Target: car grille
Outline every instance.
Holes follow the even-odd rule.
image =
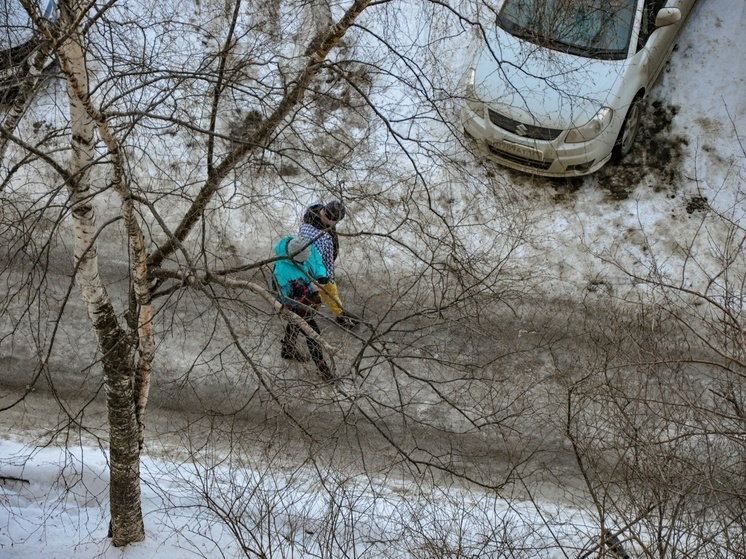
[[[529,125],[512,119],[490,109],[488,110],[490,121],[495,125],[505,130],[517,135],[528,138],[547,141],[551,141],[555,139],[564,131],[560,130]]]
[[[527,158],[516,154],[501,150],[489,142],[487,142],[487,146],[490,152],[502,159],[528,167],[543,170],[548,170],[551,166],[554,160],[546,160],[540,161]]]

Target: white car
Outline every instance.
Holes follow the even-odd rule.
[[[462,79],[465,101],[462,112],[464,130],[488,156],[505,166],[533,174],[554,177],[580,176],[595,172],[611,159],[620,160],[631,151],[642,119],[642,101],[662,70],[696,0],[504,0],[499,7],[495,27],[487,31],[486,44],[475,57]]]

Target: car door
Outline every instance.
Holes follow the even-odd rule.
[[[644,64],[647,77],[648,88],[652,86],[665,65],[680,33],[693,3],[693,0],[645,0],[638,47],[645,51],[645,60]],[[673,24],[663,27],[655,27],[656,14],[663,8],[678,8],[682,13],[681,19]]]

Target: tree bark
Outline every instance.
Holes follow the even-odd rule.
[[[67,79],[72,136],[71,178],[68,183],[75,236],[76,281],[97,335],[102,358],[109,422],[110,442],[110,509],[111,513],[110,534],[115,546],[123,546],[144,539],[144,525],[142,515],[139,473],[140,459],[140,436],[134,394],[136,367],[134,361],[135,339],[126,335],[119,325],[116,313],[98,273],[98,258],[95,240],[96,218],[90,195],[90,168],[94,159],[94,134],[96,127],[88,93],[88,79],[83,44],[84,39],[76,22],[82,5],[76,0],[62,0],[59,5],[66,38],[59,50],[60,65]],[[121,183],[121,169],[115,169],[113,181]],[[132,224],[127,222],[128,233]]]

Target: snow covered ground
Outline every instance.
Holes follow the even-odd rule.
[[[0,554],[5,558],[45,557],[50,559],[110,557],[178,559],[188,557],[243,557],[241,545],[278,557],[413,557],[438,547],[476,557],[497,557],[512,550],[516,557],[559,558],[573,548],[577,552],[592,541],[593,522],[581,511],[548,503],[508,502],[487,494],[455,488],[438,488],[427,501],[409,494],[404,486],[362,478],[335,479],[332,473],[321,484],[315,471],[242,470],[240,478],[216,471],[214,477],[196,473],[193,464],[145,458],[142,465],[143,509],[147,525],[147,539],[124,550],[113,548],[107,536],[107,466],[104,454],[91,448],[67,449],[53,448],[35,449],[32,460],[27,460],[28,448],[8,440],[0,443],[3,460],[3,493],[0,520]],[[222,506],[225,514],[247,510],[257,525],[232,525],[207,508],[202,491],[209,489],[214,506]],[[229,529],[240,529],[243,542]],[[243,493],[236,493],[236,483]]]
[[[508,174],[516,185],[525,187],[536,212],[534,226],[538,239],[527,256],[541,259],[555,286],[569,293],[583,291],[591,281],[605,281],[614,289],[632,289],[634,284],[592,254],[619,252],[626,265],[643,267],[651,252],[671,255],[666,264],[674,275],[683,269],[680,248],[696,235],[702,219],[700,199],[743,225],[746,164],[743,141],[746,119],[746,2],[729,0],[700,1],[653,96],[662,103],[657,113],[671,124],[654,142],[667,138],[681,138],[672,151],[654,152],[650,143],[627,168],[608,168],[593,177],[567,184]],[[464,556],[494,557],[514,544],[516,557],[565,557],[590,544],[590,522],[579,509],[548,503],[510,503],[481,493],[449,488],[434,490],[428,501],[408,498],[405,488],[386,480],[337,479],[334,471],[328,474],[329,487],[318,486],[318,478],[301,471],[246,469],[240,484],[265,498],[253,501],[257,517],[273,521],[272,538],[244,544],[274,549],[276,557],[349,557],[365,552],[368,557],[422,557],[428,545],[460,546]],[[236,501],[227,482],[236,470],[212,471],[208,480],[191,465],[152,455],[143,464],[143,494],[147,539],[124,550],[112,548],[106,536],[107,488],[106,451],[83,443],[67,448],[38,448],[32,432],[19,432],[0,441],[0,558],[133,558],[240,557],[238,538],[207,508],[200,492],[207,482],[224,505]],[[707,238],[696,242],[693,251],[707,251]],[[693,273],[684,280],[695,284],[704,278]],[[260,510],[261,503],[274,506],[272,515]],[[469,509],[490,513],[468,515]]]

